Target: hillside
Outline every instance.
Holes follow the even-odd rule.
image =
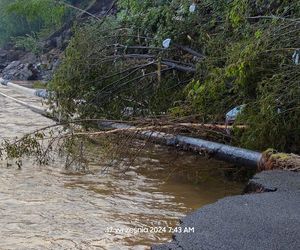
[[[234,125],[242,125],[243,129],[236,127],[228,143],[253,149],[262,150],[270,147],[282,151],[299,153],[300,145],[300,87],[299,83],[300,31],[300,2],[293,0],[279,1],[231,0],[221,0],[185,1],[187,0],[157,1],[118,0],[115,6],[118,11],[111,11],[105,18],[101,18],[101,13],[106,14],[98,0],[94,2],[96,9],[90,8],[79,19],[73,14],[72,29],[59,29],[58,36],[53,37],[44,44],[50,45],[46,55],[35,55],[40,64],[50,70],[42,76],[37,74],[31,78],[50,80],[50,88],[57,93],[56,98],[66,117],[71,117],[75,112],[83,118],[140,119],[151,117],[164,117],[168,120],[173,119],[183,119],[190,122],[205,123],[224,123],[226,113],[235,107],[242,107],[234,121]],[[113,2],[109,1],[104,3],[108,10]],[[64,27],[69,21],[61,19]],[[56,73],[52,79],[52,71]],[[84,100],[79,102],[73,100]],[[64,54],[59,53],[65,50]]]

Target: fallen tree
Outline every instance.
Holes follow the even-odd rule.
[[[186,136],[176,135],[151,130],[151,128],[139,128],[126,124],[110,122],[98,122],[100,128],[107,128],[118,129],[114,132],[135,133],[135,137],[143,139],[148,139],[153,142],[175,147],[185,150],[190,151],[211,157],[212,158],[240,166],[257,169],[258,171],[262,171],[276,169],[282,169],[294,171],[300,171],[300,156],[293,154],[279,153],[274,150],[268,150],[262,153],[219,143]]]
[[[192,137],[162,132],[159,129],[173,126],[147,126],[137,127],[127,123],[95,119],[96,120],[75,120],[71,122],[60,123],[43,128],[16,140],[12,142],[5,141],[0,149],[0,157],[6,156],[9,159],[15,159],[20,168],[23,156],[34,156],[39,164],[47,164],[51,158],[50,154],[57,149],[60,153],[64,152],[66,156],[66,167],[70,167],[71,164],[80,162],[82,166],[79,170],[86,170],[88,167],[88,162],[84,155],[83,142],[86,138],[93,138],[101,136],[107,137],[114,134],[127,135],[133,138],[146,140],[149,142],[175,147],[182,150],[194,152],[203,156],[223,161],[239,166],[261,171],[277,169],[281,169],[293,171],[300,171],[300,155],[279,153],[273,150],[268,150],[262,153],[219,143]],[[82,130],[82,124],[88,123],[92,123],[96,122],[101,130],[91,131]],[[188,126],[186,123],[182,125]],[[203,127],[205,130],[205,123]]]
[[[173,133],[168,133],[158,130],[171,129],[174,131],[180,127],[216,131],[221,130],[225,131],[233,127],[217,124],[200,124],[176,122],[172,124],[158,125],[143,125],[139,127],[134,126],[129,123],[119,123],[114,121],[100,120],[96,119],[94,120],[86,120],[61,123],[45,128],[45,130],[55,127],[86,122],[90,121],[97,122],[98,126],[101,130],[92,132],[71,130],[72,131],[59,136],[59,140],[66,138],[85,136],[89,137],[102,136],[108,136],[112,134],[129,134],[136,138],[147,140],[152,142],[174,147],[184,150],[189,151],[233,164],[238,166],[242,166],[260,171],[276,169],[285,169],[293,171],[300,171],[300,156],[293,154],[278,153],[274,150],[267,150],[262,153],[211,141],[193,137],[180,135]],[[0,92],[3,97],[8,98],[40,114],[49,116],[49,113],[42,108],[24,102]],[[1,83],[20,92],[33,96],[35,95],[36,90],[23,87],[13,83],[5,81],[0,78]],[[40,148],[40,143],[34,143],[34,139],[29,141]],[[51,136],[51,145],[56,140],[55,137]],[[245,126],[237,126],[241,129],[245,129]],[[5,147],[11,148],[9,142]],[[103,131],[103,129],[111,129],[107,131]],[[29,138],[25,136],[25,142]],[[41,130],[36,132],[40,135]],[[22,142],[22,139],[16,142]],[[39,139],[44,139],[43,136]],[[22,147],[25,144],[21,143]]]

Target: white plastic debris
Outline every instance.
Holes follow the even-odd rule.
[[[226,124],[229,124],[234,122],[239,114],[241,114],[244,109],[245,109],[246,105],[244,104],[239,106],[238,106],[234,108],[233,109],[226,113],[226,121],[225,119]]]
[[[193,13],[194,11],[195,13],[196,8],[196,4],[194,3],[192,4],[191,4],[189,8],[189,12]]]
[[[171,41],[171,40],[172,39],[168,38],[164,40],[162,45],[163,45],[164,48],[169,48]]]
[[[299,65],[300,63],[300,49],[299,49],[295,51],[292,57],[293,62],[295,63],[293,64]]]

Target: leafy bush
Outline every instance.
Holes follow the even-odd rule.
[[[235,131],[233,143],[254,149],[264,149],[269,147],[296,152],[300,150],[299,129],[300,120],[299,67],[292,60],[293,53],[300,48],[300,24],[299,20],[300,4],[297,0],[272,1],[244,0],[206,0],[198,1],[195,13],[189,13],[190,0],[154,1],[120,0],[118,7],[119,11],[116,17],[110,17],[102,25],[96,22],[77,27],[63,62],[52,83],[52,88],[58,93],[57,98],[66,115],[78,114],[84,117],[105,117],[110,118],[123,117],[125,108],[132,107],[135,115],[162,114],[169,111],[178,115],[201,115],[201,122],[225,122],[225,112],[238,105],[246,104],[246,108],[237,121],[247,126],[244,132]],[[196,68],[196,72],[192,74],[172,68],[166,67],[166,60],[183,66]],[[167,38],[171,39],[171,48],[162,50],[162,41]],[[197,56],[193,53],[187,52],[187,48],[204,56]]]
[[[41,47],[39,42],[39,38],[36,33],[32,33],[31,35],[28,34],[24,36],[21,36],[13,38],[12,40],[14,43],[16,48],[26,49],[24,50],[29,51],[30,51],[34,53],[35,54],[40,54],[42,51],[42,47]]]
[[[127,116],[126,108],[133,109],[134,115],[143,115],[165,112],[171,106],[173,101],[177,95],[181,93],[179,90],[178,80],[181,76],[168,67],[162,66],[159,61],[164,52],[160,49],[150,49],[146,47],[151,45],[145,39],[134,35],[127,28],[123,28],[118,20],[113,17],[107,19],[103,25],[96,22],[92,22],[74,29],[74,35],[66,51],[64,60],[61,66],[56,73],[51,84],[52,88],[57,94],[60,105],[64,110],[66,115],[71,115],[76,112],[83,117],[93,118],[98,117],[117,118]],[[155,53],[159,50],[159,54]]]
[[[70,10],[66,8],[64,4],[62,4],[58,1],[48,0],[2,0],[0,3],[0,44],[4,44],[11,41],[11,38],[19,37],[16,39],[21,42],[23,36],[24,43],[28,43],[31,38],[39,37],[42,35],[46,36],[58,28],[70,14]]]
[[[208,121],[216,120],[221,121],[227,111],[237,105],[247,104],[247,108],[237,122],[249,126],[243,133],[237,131],[235,135],[235,142],[239,145],[260,150],[270,147],[288,151],[299,152],[300,148],[299,138],[300,134],[300,109],[299,65],[295,65],[292,60],[292,56],[296,48],[300,48],[300,23],[296,19],[300,13],[300,5],[298,1],[246,1],[233,1],[222,15],[224,21],[214,29],[207,32],[214,33],[214,37],[205,46],[207,52],[222,44],[223,51],[218,51],[220,60],[212,60],[215,55],[212,51],[205,62],[206,66],[198,65],[199,70],[203,72],[204,77],[203,84],[198,87],[202,90],[188,97],[195,111],[201,111]],[[226,32],[218,32],[221,27]]]

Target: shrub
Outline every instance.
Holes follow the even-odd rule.
[[[299,85],[299,66],[293,62],[292,55],[300,45],[299,37],[300,33],[300,2],[295,0],[273,1],[237,0],[232,1],[222,0],[208,0],[198,1],[195,13],[189,13],[188,8],[191,2],[186,0],[158,1],[119,0],[117,16],[108,18],[104,23],[91,22],[75,28],[75,35],[67,49],[65,58],[51,85],[58,94],[57,100],[68,117],[76,113],[83,117],[97,117],[116,118],[124,116],[123,110],[131,106],[135,115],[163,114],[169,110],[174,115],[201,115],[201,122],[224,122],[226,110],[242,104],[247,106],[236,122],[245,124],[247,128],[244,132],[235,131],[233,143],[254,149],[264,149],[270,147],[299,153],[299,108],[300,104]],[[163,63],[166,59],[186,67],[196,67],[196,72],[192,74],[166,67]],[[167,38],[172,40],[170,48],[162,50],[162,41]],[[204,56],[197,57],[183,48],[188,48]]]

